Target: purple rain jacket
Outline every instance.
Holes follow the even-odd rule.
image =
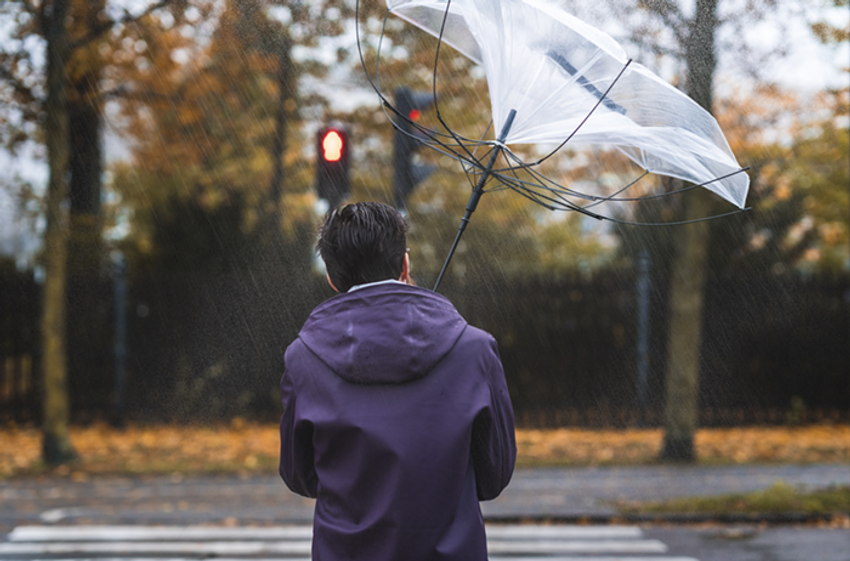
[[[282,401],[280,474],[291,491],[315,499],[313,560],[415,561],[424,560],[487,561],[484,525],[478,501],[496,498],[512,476],[516,454],[513,413],[495,340],[485,332],[468,325],[447,299],[428,290],[399,283],[369,286],[330,298],[314,310],[285,354],[286,369],[281,382]]]

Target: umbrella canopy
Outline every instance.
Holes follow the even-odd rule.
[[[388,10],[447,43],[483,67],[489,87],[493,122],[497,131],[507,131],[504,144],[561,143],[570,138],[570,143],[613,146],[648,172],[679,178],[705,187],[740,208],[744,208],[750,180],[738,164],[716,120],[697,103],[638,63],[630,62],[623,49],[610,36],[563,11],[537,0],[387,0]]]

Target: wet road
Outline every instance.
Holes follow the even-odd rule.
[[[246,477],[230,476],[172,476],[151,477],[101,477],[78,480],[69,477],[59,478],[17,479],[0,483],[0,533],[9,532],[15,526],[38,523],[182,524],[215,523],[261,524],[306,523],[312,519],[313,501],[290,493],[276,475]],[[645,500],[697,495],[707,495],[763,489],[780,480],[794,486],[820,488],[836,484],[850,484],[850,467],[836,464],[816,465],[706,466],[650,466],[605,468],[519,469],[508,487],[497,500],[481,504],[485,517],[492,520],[597,517],[614,516],[616,512],[610,503],[619,500]]]
[[[850,561],[850,526],[843,528],[724,526],[682,527],[661,527],[650,525],[578,525],[500,524],[489,523],[487,531],[490,561]],[[46,524],[35,526],[18,526],[8,535],[0,537],[0,560],[31,561],[42,559],[74,561],[90,560],[139,561],[184,561],[214,557],[223,561],[255,560],[309,560],[312,534],[310,525],[266,526],[181,526],[169,525],[97,526]]]
[[[7,535],[17,528],[37,526],[60,530],[71,526],[79,530],[82,525],[105,525],[114,529],[115,525],[182,527],[199,525],[223,528],[272,527],[292,523],[306,529],[312,517],[313,501],[290,493],[276,475],[251,476],[169,476],[149,477],[48,477],[0,482],[0,533],[6,548],[35,546],[16,546]],[[820,488],[835,484],[850,484],[850,466],[828,464],[800,466],[776,465],[754,466],[651,466],[608,468],[519,469],[510,485],[498,499],[481,505],[486,518],[494,525],[507,520],[525,521],[524,528],[553,528],[528,522],[568,518],[615,516],[612,501],[657,499],[693,495],[706,495],[763,489],[780,480],[797,487]],[[613,538],[613,544],[557,544],[547,552],[551,559],[627,559],[709,561],[850,561],[850,528],[732,525],[665,526],[645,524],[625,527],[636,535]],[[44,559],[43,555],[8,554],[0,559]],[[569,552],[575,547],[602,547],[601,551]],[[508,550],[503,559],[524,559],[521,551],[514,556]],[[637,551],[617,553],[617,548],[635,547]],[[60,556],[67,559],[91,558],[91,553],[82,557]],[[235,546],[202,545],[203,549]],[[541,539],[524,547],[534,549]]]

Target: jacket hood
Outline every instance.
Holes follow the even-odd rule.
[[[424,377],[453,347],[468,325],[447,298],[426,289],[399,283],[387,283],[363,288],[330,298],[315,309],[300,332],[299,337],[307,348],[339,376],[349,382],[365,384],[400,384]]]

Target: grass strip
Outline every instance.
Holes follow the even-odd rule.
[[[803,490],[794,487],[779,479],[772,486],[760,491],[711,496],[700,496],[686,497],[654,502],[620,502],[615,505],[621,513],[629,515],[636,514],[704,514],[716,516],[724,516],[742,514],[776,514],[795,513],[809,515],[830,515],[850,513],[850,485],[833,486],[817,490]]]

